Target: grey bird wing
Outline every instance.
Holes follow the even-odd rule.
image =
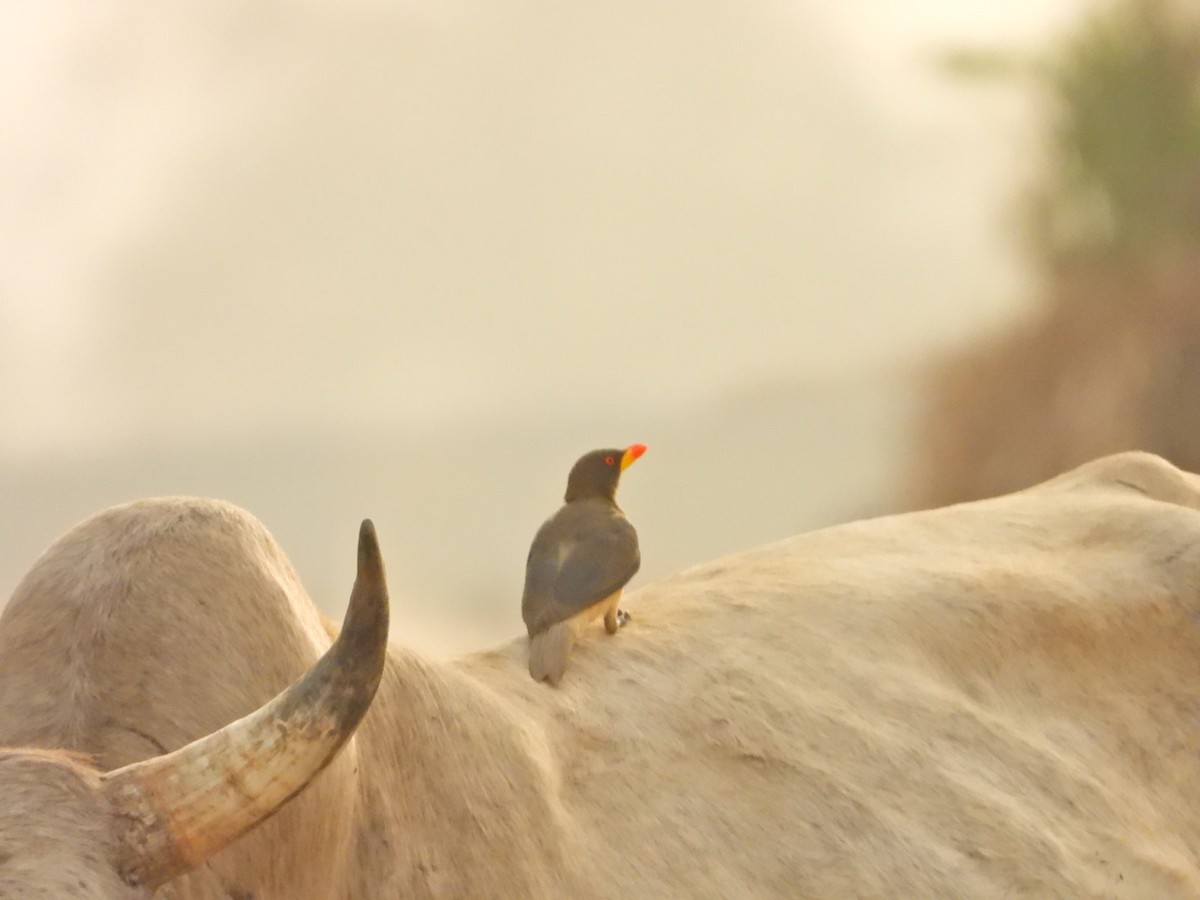
[[[534,635],[556,623],[568,619],[607,597],[628,583],[641,565],[636,531],[624,516],[617,512],[587,510],[585,515],[557,516],[546,522],[535,537],[527,562],[522,614],[530,635]]]

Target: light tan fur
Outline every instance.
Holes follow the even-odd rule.
[[[96,770],[77,755],[36,750],[10,751],[0,749],[0,868],[0,897],[4,900],[57,900],[93,898],[129,900],[151,896],[131,888],[122,881],[113,865],[97,865],[117,856],[116,835]]]
[[[615,634],[619,628],[617,616],[619,601],[623,591],[618,590],[606,598],[565,621],[557,623],[529,639],[529,674],[537,681],[547,680],[556,687],[563,676],[570,653],[576,641],[593,621],[602,616],[606,630],[609,635]]]
[[[1147,455],[1129,454],[1102,460],[1034,489],[995,500],[829,528],[703,566],[638,591],[638,625],[623,636],[619,655],[597,640],[578,644],[563,689],[551,692],[527,677],[524,640],[450,664],[431,663],[395,645],[381,686],[346,764],[329,770],[279,816],[173,886],[177,899],[389,900],[405,897],[1066,897],[1173,898],[1200,894],[1200,480]],[[87,540],[65,539],[31,572],[0,621],[0,742],[62,744],[94,753],[103,767],[124,763],[208,731],[265,699],[328,643],[283,557],[250,518],[218,503],[166,543],[147,539],[141,560],[113,553],[121,538],[194,513],[191,500],[109,514]],[[35,800],[18,823],[7,819],[0,802],[0,837],[47,821]],[[65,673],[67,647],[90,656]],[[0,765],[0,797],[12,794]]]
[[[64,748],[90,754],[102,772],[175,749],[259,708],[308,669],[332,641],[287,558],[258,521],[227,503],[189,499],[141,501],[101,513],[68,532],[35,563],[0,616],[0,746]],[[339,821],[353,816],[357,799],[343,788],[357,763],[353,739],[305,793],[330,809],[319,817],[286,807],[258,831],[281,844],[279,850],[258,861],[227,849],[177,888],[177,897],[226,897],[226,887],[266,877],[283,896],[328,896],[337,877],[312,861],[307,846],[320,845],[345,853],[349,838]]]

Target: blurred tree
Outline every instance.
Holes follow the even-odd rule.
[[[1089,19],[1067,42],[1057,59],[1037,69],[1050,108],[1050,170],[1037,191],[1031,224],[1035,247],[1043,248],[1052,264],[1085,262],[1117,254],[1126,259],[1155,251],[1162,243],[1200,237],[1200,18],[1197,5],[1165,0],[1127,1]]]
[[[1024,236],[1043,281],[1043,305],[1037,317],[937,365],[929,381],[925,414],[918,427],[916,460],[908,499],[917,506],[939,505],[1016,490],[1101,454],[1128,448],[1157,451],[1183,467],[1200,471],[1200,5],[1193,0],[1119,0],[1090,15],[1048,58],[974,50],[952,52],[942,61],[956,77],[1018,79],[1036,92],[1046,125],[1043,168],[1028,197]]]

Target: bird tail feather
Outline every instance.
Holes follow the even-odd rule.
[[[529,652],[529,671],[535,681],[547,680],[553,685],[557,685],[565,670],[568,656],[574,642],[574,633],[569,620],[552,625],[544,631],[531,637]]]

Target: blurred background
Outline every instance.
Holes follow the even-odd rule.
[[[326,612],[341,615],[352,579],[357,521],[374,517],[388,559],[397,639],[436,656],[454,654],[517,636],[524,557],[534,530],[558,506],[571,462],[591,447],[644,442],[651,449],[624,477],[619,498],[643,538],[641,583],[730,552],[847,519],[986,496],[1025,486],[1099,454],[1139,446],[1200,470],[1200,12],[1190,0],[748,0],[582,3],[265,0],[100,5],[0,0],[0,598],[6,597],[39,553],[72,524],[111,504],[162,493],[219,496],[243,505],[267,523]]]

